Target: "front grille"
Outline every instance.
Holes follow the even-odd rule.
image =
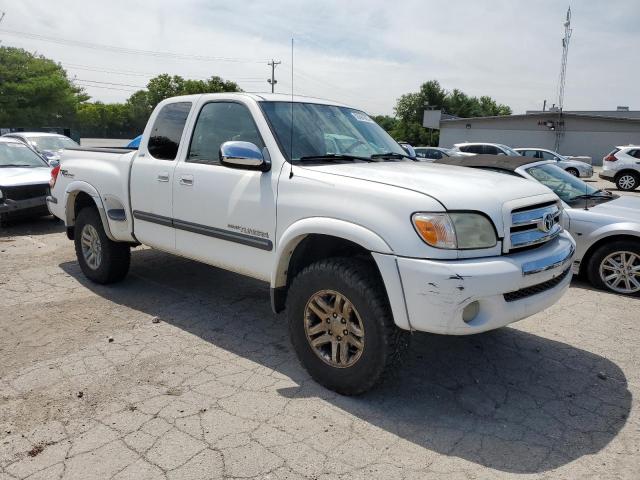
[[[512,302],[544,292],[553,288],[559,284],[570,273],[570,268],[568,268],[560,275],[552,279],[542,283],[528,287],[512,292],[506,293],[503,295],[506,302]]]
[[[5,187],[2,188],[2,192],[5,199],[9,199],[17,201],[45,196],[49,194],[49,184],[38,184],[36,185],[29,185]]]
[[[553,201],[525,207],[513,210],[511,216],[510,239],[510,247],[509,252],[515,252],[538,247],[558,236],[562,230],[560,221],[561,213],[561,209],[557,201]]]

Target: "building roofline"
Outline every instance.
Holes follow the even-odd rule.
[[[594,115],[570,113],[548,112],[535,113],[497,116],[477,117],[471,117],[456,119],[451,119],[441,120],[441,123],[451,124],[452,123],[467,123],[470,121],[488,121],[510,119],[519,119],[536,117],[557,118],[572,118],[594,120],[606,120],[636,123],[640,123],[640,118],[614,117],[599,115]]]

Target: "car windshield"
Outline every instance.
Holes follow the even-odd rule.
[[[46,150],[49,151],[55,151],[67,148],[77,147],[79,145],[74,141],[68,137],[60,136],[40,136],[36,137],[28,137],[28,141],[39,150],[42,151]]]
[[[521,156],[521,154],[510,147],[506,145],[499,145],[507,154],[509,156]]]
[[[551,189],[557,196],[570,205],[580,202],[584,202],[585,196],[599,195],[600,191],[553,164],[544,164],[533,166],[525,169],[527,173],[544,185]],[[603,198],[608,198],[608,194],[602,194]]]
[[[22,143],[14,142],[2,142],[0,145],[0,168],[5,167],[46,167],[47,163],[28,147]]]
[[[346,156],[370,159],[372,155],[388,153],[405,156],[407,152],[367,115],[363,112],[345,107],[309,103],[289,102],[262,102],[261,106],[276,137],[280,146],[288,160],[297,161],[305,157]],[[294,128],[291,130],[292,116]]]

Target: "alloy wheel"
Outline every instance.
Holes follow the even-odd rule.
[[[624,175],[619,178],[618,183],[619,187],[623,190],[630,190],[634,188],[636,184],[636,178],[632,175],[627,175]]]
[[[86,263],[91,269],[96,270],[100,267],[102,259],[102,246],[99,235],[95,227],[89,224],[85,224],[82,230],[81,237],[81,244],[83,257]]]
[[[305,306],[304,317],[304,324],[307,340],[316,355],[323,361],[332,367],[341,368],[352,367],[360,358],[364,349],[364,328],[361,318],[351,301],[338,292],[331,290],[322,290],[313,294]]]
[[[610,254],[603,259],[600,265],[599,271],[601,279],[609,289],[618,293],[627,294],[632,294],[640,291],[640,255],[629,251],[618,251]]]

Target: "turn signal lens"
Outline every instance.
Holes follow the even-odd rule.
[[[419,235],[427,244],[437,248],[451,249],[455,249],[457,245],[456,240],[455,230],[450,218],[447,214],[433,213],[417,213],[412,216],[412,221],[416,230]]]

